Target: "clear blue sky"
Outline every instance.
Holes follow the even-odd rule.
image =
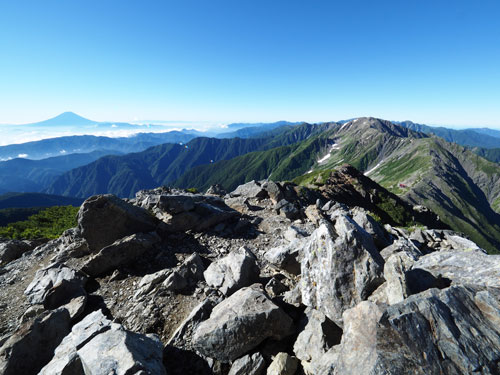
[[[42,120],[64,111],[73,111],[91,119],[121,121],[143,120],[236,121],[326,121],[368,115],[393,120],[411,120],[427,124],[462,125],[500,127],[500,1],[412,1],[326,1],[216,0],[188,1],[37,0],[33,1],[0,1],[0,123],[18,123]]]

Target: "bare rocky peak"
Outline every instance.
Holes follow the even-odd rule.
[[[31,249],[22,249],[0,269],[0,373],[5,374],[233,374],[456,374],[460,373],[499,374],[500,352],[500,256],[488,255],[472,242],[451,231],[429,227],[402,228],[374,220],[367,205],[377,196],[358,172],[343,166],[320,191],[285,183],[252,181],[227,194],[215,187],[206,195],[162,187],[137,193],[136,198],[125,201],[109,195],[91,197],[81,207],[78,227],[65,232],[60,238]]]

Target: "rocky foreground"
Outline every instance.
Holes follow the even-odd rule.
[[[111,195],[92,196],[80,207],[78,227],[68,230],[58,239],[44,244],[4,240],[0,245],[0,339],[0,374],[231,374],[287,374],[500,374],[500,257],[487,254],[470,241],[451,231],[420,228],[403,229],[377,223],[354,199],[349,206],[332,200],[326,193],[286,184],[249,182],[229,194],[214,186],[205,195],[164,188],[138,192],[135,199],[125,201]]]

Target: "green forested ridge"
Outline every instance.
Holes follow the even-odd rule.
[[[208,165],[204,165],[194,168],[187,172],[172,185],[182,187],[193,186],[203,191],[212,185],[218,183],[226,189],[231,190],[241,184],[253,179],[258,180],[266,179],[279,180],[290,180],[297,176],[304,174],[314,163],[317,155],[328,147],[329,142],[326,135],[318,135],[306,140],[292,145],[274,148],[270,150],[253,152],[228,160]]]
[[[0,209],[11,208],[19,208],[44,207],[68,205],[79,206],[83,203],[83,199],[70,197],[38,193],[15,193],[7,193],[0,195]]]
[[[53,239],[59,237],[64,231],[77,225],[76,216],[80,208],[71,206],[54,206],[42,210],[36,214],[30,216],[27,220],[11,223],[6,226],[0,227],[0,238],[21,239],[33,239],[44,238]]]
[[[19,221],[24,221],[30,216],[37,213],[47,207],[24,207],[22,208],[8,208],[0,209],[0,227],[5,226],[11,223]]]
[[[154,147],[139,153],[128,154],[123,156],[111,156],[102,158],[85,166],[71,170],[58,178],[46,191],[47,193],[83,197],[103,193],[112,193],[122,197],[131,197],[140,189],[151,188],[161,185],[171,184],[186,172],[200,165],[209,165],[218,161],[226,160],[258,150],[266,150],[279,146],[291,145],[306,139],[331,127],[336,124],[326,124],[315,126],[308,124],[295,126],[266,138],[255,138],[243,139],[239,138],[221,139],[200,137],[194,139],[186,144],[166,144]]]

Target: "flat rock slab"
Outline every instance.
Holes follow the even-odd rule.
[[[445,250],[436,252],[423,256],[413,265],[413,269],[421,269],[430,272],[435,278],[442,277],[449,279],[455,284],[469,284],[496,287],[500,287],[500,255],[487,255],[480,250],[462,251]]]
[[[119,240],[104,248],[96,254],[91,257],[85,264],[82,269],[86,273],[91,276],[95,277],[116,269],[119,267],[130,263],[142,255],[153,246],[160,241],[160,237],[154,232],[150,233],[144,233],[134,234]]]

